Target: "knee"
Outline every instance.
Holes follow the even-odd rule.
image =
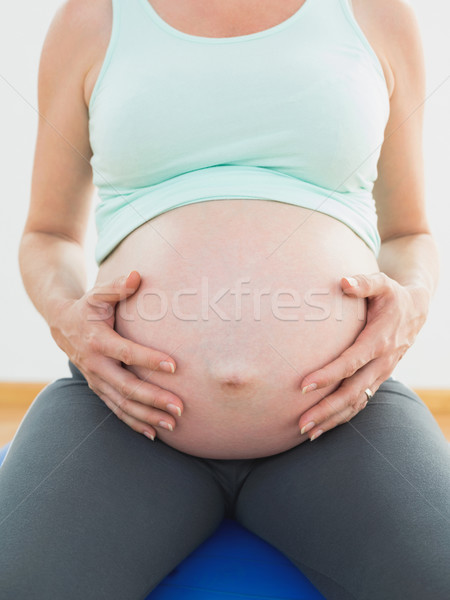
[[[368,586],[355,596],[361,600],[376,600],[381,597],[393,600],[422,600],[426,598],[437,600],[448,600],[450,596],[450,571],[447,567],[450,563],[450,527],[439,528],[435,519],[429,526],[428,531],[424,531],[421,527],[416,527],[413,520],[406,529],[403,523],[401,528],[391,530],[391,535],[385,537],[384,545],[379,545],[378,550],[373,544],[371,554],[366,556],[366,577],[362,577],[360,581],[362,586]],[[372,584],[366,584],[370,579]]]
[[[448,561],[445,565],[440,559],[435,557],[430,548],[429,556],[418,563],[407,556],[400,556],[388,564],[384,564],[374,581],[357,597],[361,600],[377,600],[381,598],[388,598],[392,600],[422,600],[426,598],[431,600],[448,600],[450,596],[450,578],[448,568]]]

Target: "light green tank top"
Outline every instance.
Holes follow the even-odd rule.
[[[100,264],[131,231],[159,214],[190,203],[229,198],[249,198],[288,203],[319,211],[346,223],[378,256],[380,244],[375,204],[372,193],[385,128],[389,115],[389,94],[380,61],[357,23],[347,0],[307,0],[295,14],[278,25],[254,34],[222,38],[201,37],[181,32],[164,21],[147,0],[113,0],[112,36],[89,103],[89,132],[92,151],[91,163],[100,201],[96,208],[97,241],[96,260]]]

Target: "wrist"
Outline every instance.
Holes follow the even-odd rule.
[[[432,293],[426,286],[422,285],[415,285],[411,284],[405,286],[409,293],[414,307],[422,316],[426,317],[428,313],[431,302],[432,297]]]
[[[76,298],[58,297],[49,299],[44,317],[54,338],[54,332],[61,330],[61,322],[67,314],[68,310],[77,300]]]

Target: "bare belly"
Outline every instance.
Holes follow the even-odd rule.
[[[172,355],[178,366],[175,374],[134,369],[138,375],[178,395],[184,403],[184,411],[172,433],[158,427],[158,437],[176,449],[198,456],[223,459],[260,457],[282,452],[305,441],[307,434],[301,435],[298,424],[301,414],[337,386],[303,395],[300,386],[302,377],[332,360],[351,344],[365,324],[365,302],[345,296],[340,289],[340,278],[347,275],[379,271],[375,257],[361,239],[342,223],[323,214],[280,202],[260,200],[217,200],[188,205],[160,215],[131,233],[100,267],[98,282],[109,281],[134,269],[140,272],[143,281],[137,293],[119,305],[116,314],[116,329],[122,336]]]

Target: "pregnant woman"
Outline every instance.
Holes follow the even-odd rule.
[[[437,256],[426,218],[421,138],[425,81],[421,43],[415,13],[402,0],[289,0],[208,0],[68,0],[58,10],[44,42],[39,73],[39,121],[29,214],[20,249],[20,264],[26,290],[70,360],[71,376],[52,382],[34,401],[18,429],[0,473],[0,598],[141,600],[229,516],[288,555],[328,600],[448,600],[450,593],[450,460],[447,442],[424,402],[390,374],[422,328],[437,282]],[[101,200],[96,208],[98,276],[94,288],[86,290],[83,242],[95,185]]]

